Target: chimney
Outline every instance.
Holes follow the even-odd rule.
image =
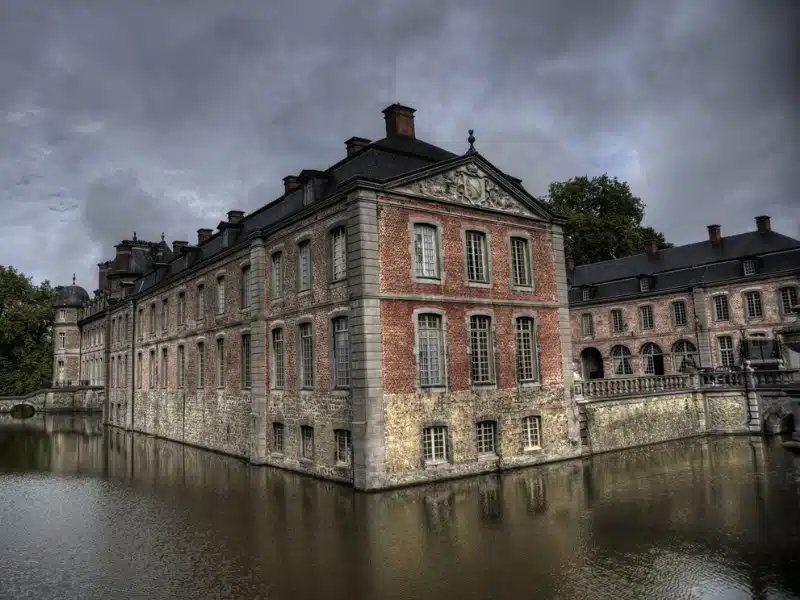
[[[575,269],[575,261],[573,257],[571,256],[567,256],[566,259],[566,268],[569,273]]]
[[[202,244],[212,236],[213,232],[211,229],[202,229],[197,229],[198,239],[198,245]]]
[[[370,144],[371,140],[364,138],[356,137],[352,137],[345,141],[347,152],[347,156],[350,156],[358,152]]]
[[[227,212],[227,222],[234,224],[240,223],[244,216],[244,211],[236,210],[232,210]]]
[[[386,137],[405,136],[415,139],[414,122],[414,117],[415,109],[397,104],[393,104],[382,111],[385,116],[386,132]]]
[[[181,250],[188,245],[188,241],[172,241],[172,252],[176,257],[181,254]]]
[[[771,231],[771,224],[770,217],[765,215],[755,217],[755,219],[758,233],[765,233]]]
[[[646,248],[647,254],[649,259],[653,259],[657,257],[659,249],[658,246],[658,240],[655,238],[651,238],[646,241]]]
[[[708,225],[707,227],[709,236],[709,240],[711,244],[715,246],[719,244],[721,240],[721,229],[719,224],[715,224],[713,225]]]
[[[300,187],[299,181],[297,176],[291,175],[283,178],[285,194],[286,196],[295,190]]]

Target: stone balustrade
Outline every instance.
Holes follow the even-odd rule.
[[[757,387],[775,387],[779,388],[794,385],[800,385],[800,370],[794,369],[795,370],[781,369],[783,370],[753,371],[754,385]]]

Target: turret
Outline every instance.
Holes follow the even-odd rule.
[[[53,385],[77,385],[81,378],[80,365],[81,338],[78,323],[79,313],[83,305],[91,299],[85,289],[75,284],[75,277],[73,273],[73,285],[58,288],[54,303],[55,311],[55,321],[53,329],[53,346],[54,350],[53,369]]]

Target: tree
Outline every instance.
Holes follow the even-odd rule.
[[[663,234],[648,226],[642,226],[645,206],[642,200],[632,194],[627,183],[604,174],[590,179],[586,176],[576,177],[566,181],[550,183],[548,195],[544,200],[554,212],[566,218],[568,222],[564,227],[566,254],[574,259],[577,264],[585,264],[618,258],[642,252],[648,239],[655,238],[661,248],[673,247],[665,239]]]
[[[36,287],[30,279],[13,268],[0,265],[0,395],[19,395],[28,393],[49,385],[52,377],[52,327],[55,315],[53,304],[56,292],[46,280]]]

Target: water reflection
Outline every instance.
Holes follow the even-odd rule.
[[[6,567],[0,582],[0,597],[285,598],[646,598],[791,598],[800,588],[800,456],[788,453],[774,441],[749,440],[745,437],[700,439],[660,445],[507,473],[370,495],[356,494],[346,487],[277,470],[251,466],[243,461],[145,436],[104,428],[95,417],[37,415],[29,420],[0,419],[0,563]]]

